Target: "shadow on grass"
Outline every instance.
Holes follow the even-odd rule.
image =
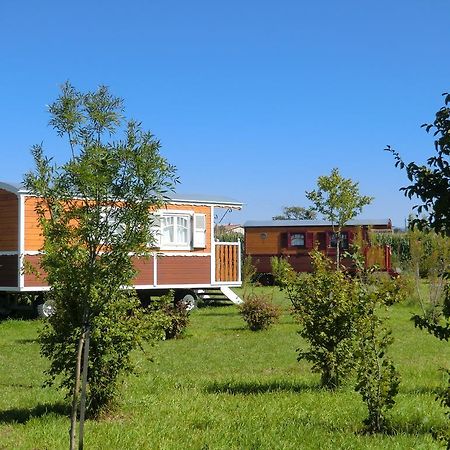
[[[32,344],[39,343],[38,339],[36,338],[32,339],[17,339],[15,342],[18,344]]]
[[[400,392],[401,394],[416,395],[426,394],[429,395],[434,395],[434,396],[442,392],[442,388],[436,387],[424,386],[420,386],[422,387],[414,388],[401,388]]]
[[[13,408],[8,410],[0,411],[0,423],[8,424],[13,423],[25,424],[32,419],[54,414],[64,416],[70,416],[70,407],[66,404],[59,402],[52,404],[39,404],[33,408]]]
[[[234,305],[231,301],[223,300],[210,300],[206,301],[202,301],[198,303],[198,308],[201,309],[209,308],[209,307],[213,308],[226,307],[230,307]]]
[[[295,393],[317,391],[322,389],[319,384],[311,384],[300,382],[273,381],[265,383],[255,382],[221,382],[223,383],[216,382],[209,384],[205,390],[209,393],[224,393],[232,395],[251,395],[264,393],[283,392],[293,392]]]
[[[382,432],[374,433],[368,431],[364,428],[359,431],[355,434],[369,436],[384,435],[391,436],[406,435],[413,436],[426,435],[430,435],[433,431],[435,427],[428,423],[424,423],[419,420],[412,420],[414,421],[403,422],[405,423],[389,422],[387,423],[384,430]]]

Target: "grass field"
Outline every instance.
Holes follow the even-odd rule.
[[[166,341],[135,354],[137,373],[125,380],[120,397],[120,405],[116,413],[97,422],[89,421],[86,425],[85,448],[90,449],[422,449],[440,448],[430,435],[431,428],[445,426],[443,411],[434,400],[437,389],[445,385],[446,379],[438,369],[450,364],[450,346],[413,327],[409,319],[415,308],[411,305],[395,305],[390,314],[395,337],[392,354],[403,378],[397,403],[389,416],[394,430],[391,435],[364,435],[361,431],[366,411],[358,393],[354,392],[351,383],[334,393],[324,391],[318,387],[319,376],[310,372],[308,364],[296,362],[296,349],[301,343],[296,332],[298,328],[289,314],[287,301],[275,290],[275,301],[282,304],[286,310],[280,322],[269,330],[257,333],[246,330],[235,306],[210,307],[200,308],[192,313],[190,325],[183,339]],[[41,321],[10,320],[0,322],[0,449],[68,449],[68,408],[61,393],[53,388],[41,388],[46,361],[40,357],[36,338]],[[260,288],[272,293],[271,288]]]

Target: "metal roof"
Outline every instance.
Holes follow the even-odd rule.
[[[6,190],[15,194],[21,193],[25,193],[27,192],[22,183],[10,182],[0,182],[0,189],[2,189]]]
[[[166,195],[170,200],[174,202],[180,203],[184,202],[188,203],[201,204],[214,205],[222,207],[236,208],[239,209],[243,206],[243,203],[227,197],[204,194],[184,194],[173,193]],[[4,189],[17,195],[20,194],[26,194],[28,191],[24,188],[23,183],[11,182],[0,182],[0,189]]]
[[[249,221],[245,222],[243,226],[244,228],[259,227],[302,227],[325,226],[329,227],[333,225],[330,221],[320,220],[268,220],[264,221]],[[355,219],[347,222],[346,225],[355,226],[361,226],[366,225],[370,226],[381,225],[389,225],[391,219]]]

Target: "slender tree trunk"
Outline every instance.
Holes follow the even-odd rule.
[[[73,395],[71,417],[70,440],[70,450],[75,450],[76,440],[76,425],[77,421],[78,401],[80,385],[80,381],[81,363],[82,353],[84,342],[84,331],[80,336],[78,343],[78,347],[76,364],[75,375],[75,381],[73,391]]]
[[[90,336],[90,325],[91,324],[87,323],[84,334],[84,342],[83,363],[82,384],[80,404],[80,410],[79,433],[79,444],[78,449],[83,450],[84,440],[84,426],[86,406],[86,391],[87,387],[88,367],[89,358]]]

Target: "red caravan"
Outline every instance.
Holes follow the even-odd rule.
[[[240,302],[239,298],[228,288],[241,286],[240,257],[240,242],[217,243],[214,234],[214,218],[217,208],[241,209],[242,203],[229,199],[204,195],[188,196],[173,194],[165,207],[153,213],[157,218],[158,230],[155,230],[158,240],[150,258],[135,257],[134,262],[138,272],[133,285],[141,293],[146,291],[158,295],[170,289],[175,289],[176,297],[204,295],[211,289],[219,290],[232,301]],[[39,268],[43,239],[35,209],[37,198],[26,191],[21,185],[10,183],[0,182],[0,310],[6,308],[19,293],[40,293],[49,289],[44,277],[23,271],[24,266],[28,262]]]

